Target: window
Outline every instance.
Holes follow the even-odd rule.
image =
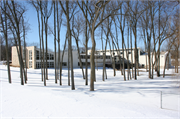
[[[131,54],[131,52],[128,52],[128,54]]]
[[[50,62],[50,68],[54,68],[54,62]]]
[[[49,68],[49,62],[47,62],[47,68]]]
[[[86,62],[82,62],[82,66],[86,66]],[[87,65],[90,66],[90,62],[87,62]],[[80,66],[80,62],[78,62],[78,66]]]
[[[62,65],[63,66],[67,66],[67,62],[63,62]]]
[[[50,60],[54,60],[54,55],[52,54],[50,54]]]
[[[79,56],[82,58],[80,59],[85,59],[85,56],[83,55]]]
[[[103,59],[103,57],[102,56],[98,56],[98,59]]]
[[[29,61],[29,68],[32,68],[32,61]]]
[[[29,50],[29,60],[32,60],[32,50]]]
[[[106,59],[110,59],[110,56],[106,56]]]
[[[39,51],[36,51],[36,60],[39,60]]]
[[[146,65],[142,64],[142,68],[146,67],[144,66]]]
[[[119,54],[123,54],[123,52],[122,52]]]
[[[49,60],[49,53],[47,53],[47,60]],[[45,56],[46,58],[46,55]]]
[[[41,64],[40,66],[41,63],[40,62],[36,62],[36,68],[41,68]]]

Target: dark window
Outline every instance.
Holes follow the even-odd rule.
[[[41,68],[41,62],[36,62],[36,68]]]
[[[54,55],[52,54],[50,54],[50,60],[54,60]]]
[[[47,62],[47,68],[49,68],[49,62]]]
[[[36,51],[36,60],[39,60],[39,51]]]
[[[47,53],[47,60],[49,60],[49,53]]]
[[[53,68],[54,66],[54,62],[50,62],[50,68]]]
[[[63,62],[62,65],[63,66],[67,66],[67,62]]]
[[[142,68],[146,67],[144,66],[146,65],[142,64]]]
[[[106,59],[110,59],[110,56],[106,56]]]
[[[32,60],[32,50],[29,50],[29,60]]]
[[[82,58],[80,59],[85,59],[85,56],[83,55],[79,56]]]
[[[86,66],[86,62],[82,62],[82,66]],[[87,62],[87,65],[90,66],[90,62]],[[78,66],[80,66],[80,62],[78,62]]]
[[[32,68],[32,61],[29,61],[29,68]]]

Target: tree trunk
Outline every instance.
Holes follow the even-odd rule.
[[[47,58],[49,54],[48,55],[48,50],[47,39],[48,41],[47,36],[47,32],[48,28],[47,30],[48,19],[46,19],[45,24],[45,34],[46,48],[46,78],[48,81],[48,65],[47,67],[48,61],[47,62],[48,59]]]
[[[40,40],[41,79],[43,81],[43,64],[42,65],[43,61],[42,61],[42,58],[43,56],[42,56],[42,49],[41,49],[42,44],[41,43],[42,41],[41,41],[40,19],[39,19],[39,11],[37,10],[37,18],[38,18],[39,41]],[[43,22],[43,21],[41,21],[41,22]],[[43,25],[43,23],[42,24]],[[42,19],[41,20],[42,20]],[[43,37],[43,36],[42,37]]]
[[[66,11],[67,9],[66,13],[67,12],[66,16],[67,20],[67,29],[69,42],[70,48],[69,46],[70,54],[71,68],[71,85],[72,83],[71,88],[73,90],[75,90],[74,79],[73,75],[74,77],[73,72],[73,60],[72,49],[71,36],[70,24],[69,20],[70,22],[69,17],[69,1],[66,1]]]
[[[55,62],[54,61],[55,74],[55,83],[57,83],[57,77],[56,64],[56,1],[54,1],[54,53],[55,51],[54,56],[54,60]],[[59,26],[58,25],[58,27],[59,27]]]
[[[151,75],[151,58],[150,49],[151,45],[150,47],[151,44],[148,38],[148,57],[149,69],[149,78],[151,79],[152,78]]]
[[[86,82],[85,80],[85,85],[88,85],[88,45],[87,36],[86,37],[86,46],[85,44],[86,48],[86,57],[85,55],[86,59],[85,58],[86,66],[85,75],[86,77],[85,78]],[[85,33],[87,34],[87,32]]]
[[[69,52],[70,47],[69,38],[68,39],[68,86],[70,86],[70,50]]]
[[[103,52],[103,81],[105,81],[104,78],[106,71],[105,63],[106,57],[106,49],[107,45],[107,41],[106,39],[105,52],[104,54]],[[106,78],[107,80],[107,75]]]
[[[24,54],[23,55],[24,55],[24,60],[25,60],[24,67],[25,67],[24,72],[25,73],[25,78],[24,78],[25,80],[24,79],[25,83],[27,83],[27,62],[26,62],[26,43],[25,43],[25,26],[24,26],[24,18],[22,24],[23,24],[23,38],[24,38]],[[25,70],[26,69],[26,70]]]
[[[95,72],[95,64],[94,60],[95,46],[96,46],[94,36],[94,30],[92,30],[91,33],[92,46],[90,59],[91,67],[91,75],[90,80],[91,78],[90,83],[90,91],[94,91],[94,86]]]
[[[42,42],[43,56],[43,70],[44,74],[43,72],[44,80],[44,86],[46,86],[46,80],[45,67],[45,58],[44,45],[44,36],[43,38],[44,34],[43,31],[44,33],[44,23],[42,9],[41,11],[41,21],[42,25],[41,34],[42,39],[41,37]],[[41,2],[40,0],[40,6],[41,4],[42,0]]]
[[[133,59],[132,46],[132,28],[130,26],[130,36],[131,48],[131,61],[132,73],[132,78],[134,78],[133,71]]]
[[[63,51],[62,54],[62,56],[60,66],[60,85],[62,85],[62,80],[61,82],[62,74],[62,65],[64,56],[64,52],[66,47],[67,40],[67,36],[66,38]],[[68,86],[70,86],[70,80],[68,78]],[[67,58],[69,59],[69,57]],[[69,60],[67,61],[69,62]],[[69,55],[68,54],[68,56],[69,56]],[[69,75],[68,74],[68,76],[69,76]]]
[[[88,25],[87,21],[84,22],[86,22],[85,25],[85,38],[86,38],[85,42],[86,54],[85,58],[87,58],[85,60],[86,63],[85,66],[86,64],[85,68],[86,66],[85,73],[86,78],[85,76],[85,78],[86,82],[85,80],[85,85],[88,85]],[[88,16],[87,9],[85,10],[86,14],[85,12],[86,16],[85,14],[86,20],[87,18]],[[86,4],[88,5],[88,0]]]
[[[168,53],[166,57],[164,66],[163,75],[163,79],[165,76],[165,71],[167,63],[167,60],[169,56],[169,50]],[[168,63],[169,63],[169,62],[168,61]]]
[[[126,77],[125,68],[124,55],[124,42],[123,31],[121,29],[122,33],[121,31],[122,39],[122,47],[123,59],[122,58],[123,62],[123,71],[124,77],[124,81],[126,81]]]
[[[157,68],[157,77],[160,77],[160,40],[161,42],[160,37],[160,10],[161,12],[160,7],[160,1],[159,4],[159,29],[158,27],[159,33],[159,46],[158,55],[159,59],[158,57],[158,62],[157,65],[158,63]]]
[[[83,77],[83,79],[85,79],[83,67],[80,54],[78,42],[77,38],[76,40],[75,38],[77,47],[78,53],[78,58],[79,56],[78,60],[79,58],[80,67],[82,71]]]
[[[136,73],[137,65],[138,65],[137,62],[137,43],[136,39],[137,41],[136,37],[137,39],[136,34],[136,30],[134,32],[135,42],[135,80],[137,80],[137,71]],[[136,28],[136,27],[135,25],[135,30]]]
[[[12,82],[11,79],[10,67],[9,62],[8,49],[8,42],[7,37],[5,38],[6,42],[6,54],[7,62],[8,76],[8,80],[10,84]]]

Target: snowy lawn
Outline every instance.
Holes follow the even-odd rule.
[[[75,83],[75,90],[72,91],[70,86],[67,85],[67,69],[63,69],[63,73],[62,80],[63,85],[55,84],[54,75],[54,69],[48,69],[49,76],[49,80],[47,80],[47,87],[43,86],[43,82],[41,80],[41,69],[28,69],[28,82],[24,86],[20,85],[20,79],[19,68],[11,67],[12,84],[8,84],[7,67],[3,65],[0,65],[0,108],[1,106],[0,114],[0,118],[5,119],[36,119],[34,118],[43,119],[76,118],[79,119],[90,118],[94,118],[98,119],[107,118],[127,119],[136,118],[136,119],[143,118],[156,118],[163,119],[167,118],[174,119],[180,119],[180,78],[178,75],[172,76],[167,76],[164,78],[160,77],[159,79],[154,73],[154,79],[148,79],[148,72],[140,72],[140,76],[138,76],[138,80],[134,80],[124,81],[123,77],[119,71],[116,72],[117,76],[113,76],[113,69],[107,69],[108,79],[103,82],[102,79],[102,70],[100,67],[96,73],[95,91],[89,91],[89,85],[85,87],[85,81],[82,77],[81,69],[74,69]],[[160,93],[162,90],[162,110],[160,107]],[[167,74],[173,74],[174,70],[170,69],[171,70],[166,71]],[[89,73],[90,75],[90,68]],[[162,74],[162,68],[161,71]]]

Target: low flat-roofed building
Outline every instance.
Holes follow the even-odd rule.
[[[122,49],[116,50],[106,50],[106,56],[105,63],[108,64],[112,64],[113,57],[114,59],[116,64],[122,63],[123,52],[124,54],[124,60],[126,64],[128,60],[127,56],[128,58],[129,56],[129,62],[133,64],[135,63],[134,53],[135,49],[133,47],[132,51],[131,49],[127,49],[123,51]],[[41,68],[41,58],[43,61],[43,52],[41,51],[40,53],[40,49],[35,46],[28,46],[30,47],[26,47],[26,56],[27,68],[31,68],[35,69],[37,68]],[[58,67],[58,53],[56,53],[56,66],[55,63],[55,56],[54,58],[55,53],[50,51],[48,51],[47,55],[47,67],[50,68]],[[95,52],[95,56],[94,63],[95,61],[95,66],[100,67],[104,66],[103,65],[103,53],[105,53],[105,51],[103,50],[98,50],[96,51]],[[140,48],[137,48],[139,63],[142,67],[149,67],[148,66],[148,57],[147,60],[147,66],[146,65],[146,59],[147,53],[143,52]],[[17,52],[16,46],[13,46],[12,49],[12,65],[15,66],[19,66],[19,62]],[[73,59],[73,67],[75,68],[79,68],[80,66],[78,51],[72,51]],[[160,55],[160,67],[164,67],[167,54],[167,52],[161,52]],[[64,54],[62,66],[63,68],[67,68],[68,66],[68,52],[64,50]],[[86,63],[86,55],[82,53],[80,55],[82,63],[82,66],[85,67]],[[88,50],[87,62],[88,66],[89,68],[90,66],[90,60],[91,50]],[[166,61],[168,62],[166,66],[171,66],[171,56],[169,53],[169,60]],[[22,46],[23,61],[25,62],[24,53],[25,55],[24,50]],[[60,56],[60,60],[62,63],[62,56]],[[155,58],[153,54],[153,63]],[[121,60],[119,60],[119,55],[121,58]],[[62,51],[60,54],[62,55]],[[46,53],[44,54],[45,56],[46,54]]]

